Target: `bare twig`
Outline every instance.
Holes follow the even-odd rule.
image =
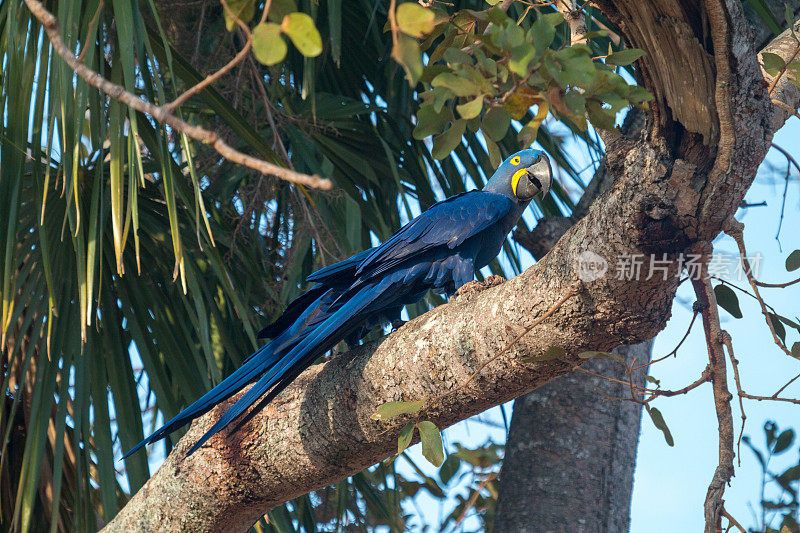
[[[235,149],[223,141],[217,133],[196,125],[192,125],[172,114],[163,106],[156,106],[128,92],[122,87],[107,80],[80,61],[65,44],[60,35],[57,21],[39,0],[24,0],[27,6],[36,19],[43,25],[54,49],[62,58],[88,85],[97,89],[135,110],[152,116],[157,121],[168,125],[196,140],[209,145],[221,155],[232,162],[240,164],[265,174],[271,175],[290,182],[316,188],[327,190],[332,187],[331,181],[315,175],[309,175],[296,172],[243,153]]]
[[[713,395],[718,422],[719,448],[719,461],[713,477],[709,485],[705,501],[705,533],[712,533],[717,531],[720,521],[725,487],[732,477],[734,472],[733,459],[733,423],[731,405],[732,396],[728,389],[727,380],[726,358],[723,346],[723,333],[720,325],[716,297],[708,275],[708,261],[711,255],[710,245],[705,244],[702,253],[700,276],[693,278],[692,282],[701,310],[710,364]]]
[[[699,312],[699,309],[695,309],[691,320],[686,332],[682,338],[673,350],[667,354],[663,356],[653,360],[645,364],[640,365],[635,367],[631,369],[633,371],[638,370],[643,368],[647,368],[655,363],[657,363],[666,359],[673,355],[676,355],[678,350],[686,340],[691,332],[694,323],[695,323],[697,316]]]
[[[737,452],[736,452],[738,464],[741,467],[741,459],[740,446],[744,431],[747,417],[744,409],[743,398],[743,389],[741,384],[738,366],[739,361],[736,359],[731,337],[727,331],[722,331],[723,343],[727,349],[728,353],[734,373],[734,379],[737,391],[742,422],[739,435],[737,441]]]
[[[773,336],[774,341],[788,356],[793,357],[791,352],[777,334],[766,305],[759,293],[758,286],[753,275],[752,270],[746,255],[746,250],[743,237],[743,231],[744,225],[740,222],[731,217],[728,221],[724,231],[736,241],[739,251],[743,270],[752,288],[754,294],[761,307],[762,313],[769,328]]]
[[[466,516],[467,512],[474,506],[481,491],[492,481],[497,478],[498,474],[496,471],[487,475],[484,480],[482,480],[474,491],[470,498],[467,502],[463,511],[457,520],[456,524],[459,526]]]
[[[775,239],[777,240],[780,248],[780,241],[779,239],[784,217],[786,201],[788,191],[789,181],[792,165],[800,172],[800,166],[791,154],[779,146],[774,143],[771,143],[771,147],[782,153],[787,160],[787,168],[785,176],[785,182],[779,219],[779,223]]]
[[[672,397],[685,394],[698,387],[704,383],[710,381],[711,375],[710,367],[707,367],[701,374],[699,378],[690,384],[680,389],[674,390],[650,389],[628,382],[602,375],[578,366],[574,370],[614,383],[631,386],[631,398],[618,398],[605,395],[608,399],[627,401],[631,401],[643,405],[647,404],[658,397]],[[635,397],[634,393],[644,395],[649,393],[650,397],[641,400]]]
[[[798,118],[800,118],[800,113],[795,109],[783,102],[775,99],[771,99],[771,102],[776,106],[788,112]]]
[[[741,395],[745,398],[754,400],[759,401],[776,401],[790,403],[800,405],[800,399],[790,398],[783,398],[771,396],[765,396],[753,395],[745,392]]]
[[[799,378],[800,378],[800,374],[797,375],[791,379],[773,394],[772,399],[778,399],[779,394],[785,390],[787,388],[795,381]]]
[[[743,526],[726,511],[723,506],[721,513],[727,520],[728,518],[729,523],[738,529],[742,533],[748,533]]]
[[[87,31],[87,35],[77,59],[82,62],[88,49],[90,37],[94,30],[94,26],[95,26],[104,7],[104,2],[101,0],[98,5],[97,9],[94,15],[89,23]]]
[[[225,65],[218,70],[184,92],[171,102],[167,103],[162,107],[172,114],[176,109],[192,97],[221,78],[247,57],[251,49],[253,37],[249,27],[240,19],[236,15],[229,7],[226,0],[220,0],[222,7],[241,29],[244,33],[246,37],[245,43],[241,50]]]

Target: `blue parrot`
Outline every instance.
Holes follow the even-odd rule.
[[[316,284],[292,302],[278,319],[260,332],[258,336],[272,339],[248,358],[241,367],[129,451],[126,456],[148,444],[159,440],[208,411],[249,384],[255,382],[192,447],[186,455],[191,454],[256,402],[265,405],[317,359],[345,339],[352,343],[358,341],[373,327],[398,320],[403,307],[420,299],[431,289],[449,296],[465,284],[473,280],[476,272],[497,256],[507,235],[518,222],[524,210],[537,194],[549,192],[552,174],[548,157],[537,149],[528,149],[513,154],[500,165],[482,190],[476,190],[456,195],[437,203],[404,226],[382,244],[314,272],[306,279]]]

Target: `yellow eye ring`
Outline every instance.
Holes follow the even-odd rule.
[[[514,156],[511,160],[510,162],[511,164],[516,166],[520,164],[520,156]]]

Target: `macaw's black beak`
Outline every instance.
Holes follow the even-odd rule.
[[[541,193],[543,197],[547,195],[551,187],[552,181],[552,171],[548,156],[542,153],[534,164],[526,169],[526,174],[519,181],[516,192],[516,196],[523,201],[528,201],[537,195]]]

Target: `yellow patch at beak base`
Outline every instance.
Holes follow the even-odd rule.
[[[518,183],[521,177],[527,173],[527,169],[523,168],[518,170],[513,174],[512,179],[511,186],[512,184],[512,190],[515,196],[517,195],[517,189]]]

